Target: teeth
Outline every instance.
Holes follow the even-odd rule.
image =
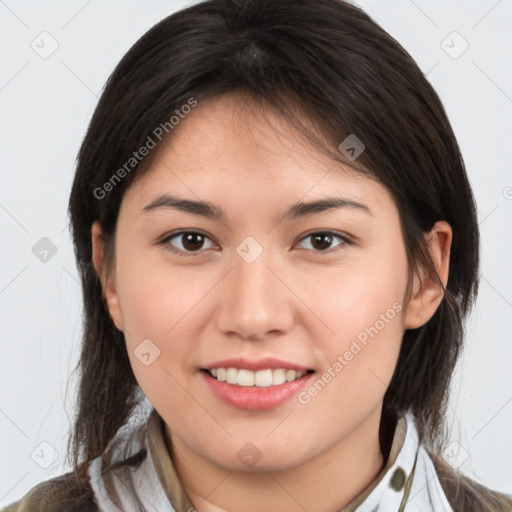
[[[245,369],[239,369],[231,367],[229,368],[216,368],[208,370],[211,376],[220,381],[235,385],[250,387],[254,386],[259,387],[268,387],[274,385],[278,385],[295,380],[303,376],[307,372],[280,368],[281,369],[268,369],[255,372]]]
[[[230,384],[237,384],[238,380],[238,372],[236,368],[229,368],[227,369],[226,378],[226,382]]]
[[[254,386],[255,380],[255,373],[251,371],[243,369],[242,369],[237,372],[238,374],[235,384],[237,384],[241,386]],[[232,368],[234,369],[236,373],[236,369]]]
[[[277,369],[272,372],[272,384],[274,385],[278,385],[283,383],[286,382],[286,370],[282,369]]]
[[[267,387],[272,385],[272,370],[268,369],[269,370],[264,370],[258,371],[254,373],[254,382],[255,386],[260,387]]]

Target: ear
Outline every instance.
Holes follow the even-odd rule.
[[[427,275],[424,271],[421,276],[414,275],[412,295],[405,316],[405,329],[414,329],[422,326],[433,316],[444,296],[444,292],[433,275]],[[450,251],[452,239],[452,230],[450,225],[444,221],[438,221],[429,233],[425,234],[430,254],[444,287],[446,287],[448,279],[450,255]]]
[[[98,221],[94,221],[91,228],[92,246],[92,262],[97,274],[100,279],[104,295],[110,315],[119,331],[123,331],[123,327],[122,316],[115,284],[115,268],[112,276],[107,274],[104,264],[104,241],[102,233],[101,225]]]

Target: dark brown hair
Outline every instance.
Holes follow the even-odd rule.
[[[155,25],[132,46],[109,78],[80,149],[69,205],[74,247],[83,288],[84,326],[79,372],[78,406],[68,450],[77,480],[83,483],[88,463],[103,452],[120,427],[127,424],[143,397],[130,365],[122,332],[116,329],[107,309],[100,281],[92,265],[91,224],[99,219],[105,238],[107,263],[112,263],[116,222],[123,195],[134,179],[148,167],[149,158],[134,166],[100,198],[98,192],[149,138],[158,126],[168,123],[171,116],[192,99],[200,103],[223,94],[242,94],[255,108],[272,109],[320,151],[383,184],[392,193],[400,212],[411,277],[420,268],[437,277],[423,237],[439,219],[449,222],[453,231],[449,277],[443,300],[433,317],[423,327],[405,332],[396,369],[384,399],[380,431],[381,448],[386,455],[398,417],[408,410],[414,413],[420,438],[431,454],[450,502],[455,510],[512,510],[511,503],[453,470],[440,457],[446,441],[444,421],[451,377],[462,348],[465,318],[475,300],[478,284],[479,234],[474,201],[459,148],[440,99],[408,52],[360,9],[340,0],[207,0],[177,12]],[[337,146],[352,133],[367,147],[357,160],[350,161]]]

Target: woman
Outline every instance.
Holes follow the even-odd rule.
[[[84,325],[78,410],[70,450],[75,471],[41,484],[6,511],[20,510],[321,511],[512,511],[512,498],[482,486],[451,468],[442,458],[445,414],[451,376],[462,347],[464,322],[477,293],[479,237],[474,201],[457,143],[440,100],[406,51],[359,9],[341,1],[209,0],[175,13],[152,28],[128,52],[109,79],[81,148],[69,205],[76,255],[83,285]],[[146,398],[152,409],[142,425],[130,425]]]

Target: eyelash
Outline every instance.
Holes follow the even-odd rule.
[[[197,234],[209,239],[211,237],[200,231],[191,230],[189,231],[180,231],[170,234],[160,241],[159,244],[163,246],[167,250],[180,256],[186,257],[189,256],[195,257],[202,254],[202,250],[194,251],[185,251],[175,248],[168,243],[172,239],[187,234]],[[315,235],[331,235],[339,240],[343,242],[336,247],[338,247],[351,244],[351,241],[345,236],[333,231],[316,231],[308,233],[299,240],[300,242]],[[331,249],[326,251],[314,250],[313,251],[320,254],[330,254],[340,249]]]

